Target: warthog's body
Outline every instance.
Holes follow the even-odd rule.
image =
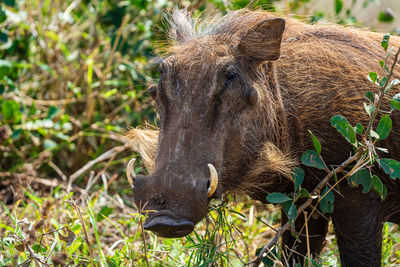
[[[317,26],[307,25],[292,19],[286,19],[286,28],[284,21],[267,12],[246,12],[231,13],[208,29],[198,26],[202,33],[197,32],[184,13],[176,13],[172,22],[171,32],[176,41],[176,45],[171,46],[161,67],[162,77],[158,85],[149,89],[156,101],[160,115],[160,135],[154,170],[150,176],[136,178],[134,191],[136,204],[146,209],[157,210],[159,215],[151,215],[146,224],[148,229],[167,237],[181,236],[190,232],[195,224],[205,216],[208,201],[207,194],[208,163],[212,163],[217,169],[220,179],[214,198],[227,191],[243,190],[254,198],[264,202],[267,194],[271,192],[290,192],[293,186],[288,177],[292,168],[298,164],[302,152],[313,147],[308,131],[312,131],[322,142],[322,155],[327,164],[340,164],[352,153],[352,149],[330,124],[330,117],[339,114],[345,116],[352,124],[361,123],[366,126],[368,119],[363,107],[363,94],[369,90],[376,90],[367,79],[367,73],[380,69],[378,61],[386,56],[380,45],[382,34],[333,26]],[[373,171],[383,180],[388,189],[387,197],[384,202],[373,192],[362,194],[360,188],[350,188],[345,181],[339,185],[341,195],[335,194],[334,211],[332,216],[343,266],[380,266],[382,224],[386,221],[400,222],[400,183],[392,180],[377,168]],[[313,216],[309,222],[311,251],[318,254],[323,246],[328,223],[322,216]],[[400,120],[399,111],[392,115],[393,129],[389,138],[378,144],[389,149],[389,154],[384,156],[400,160]],[[311,191],[326,173],[306,168],[305,186]],[[294,242],[289,233],[282,238],[289,247]],[[400,46],[400,39],[392,36],[390,46]],[[152,166],[151,150],[141,151],[148,157],[147,162]],[[304,255],[306,251],[306,242],[302,242],[297,250]],[[142,138],[146,133],[136,130],[131,134]],[[399,68],[395,67],[395,77],[400,76]]]

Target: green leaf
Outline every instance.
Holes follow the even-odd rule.
[[[107,99],[108,98],[116,94],[118,91],[115,87],[114,89],[112,89],[104,93],[103,92],[103,97]]]
[[[303,169],[299,168],[295,168],[292,173],[292,176],[294,180],[295,186],[295,193],[299,189],[304,180],[305,173],[304,173]]]
[[[15,141],[20,138],[22,133],[22,129],[18,129],[14,131],[13,132],[11,136],[11,138],[14,142]]]
[[[381,45],[385,50],[386,52],[388,48],[388,43],[390,38],[390,34],[385,34],[381,43]]]
[[[22,115],[21,111],[20,110],[20,104],[13,100],[8,100],[4,101],[1,106],[1,113],[3,117],[4,120],[10,120],[16,123],[20,122]]]
[[[359,123],[355,126],[355,130],[357,134],[362,135],[363,133],[364,127],[360,124]]]
[[[381,11],[378,16],[378,20],[381,22],[386,23],[390,23],[394,20],[394,16],[392,11],[389,9],[384,10],[386,11]]]
[[[327,185],[321,195],[322,198],[320,199],[319,206],[322,213],[331,213],[333,212],[333,208],[334,196],[332,192],[333,191],[329,191],[329,187],[328,189]]]
[[[98,222],[103,220],[104,218],[109,216],[112,212],[114,208],[106,206],[102,207],[100,211],[96,216],[96,221]]]
[[[396,109],[400,110],[400,93],[397,93],[397,94],[393,96],[392,100],[390,100],[390,101],[392,105],[392,110]]]
[[[57,147],[57,143],[54,141],[50,139],[45,139],[43,143],[45,149],[48,150],[52,150],[56,148]]]
[[[318,205],[319,207],[319,208],[323,214],[327,213],[329,209],[329,202],[324,199],[326,198],[321,199],[321,200]]]
[[[335,11],[337,15],[340,13],[343,7],[343,1],[341,0],[335,0]]]
[[[304,152],[301,158],[302,163],[307,166],[317,168],[323,170],[325,170],[325,168],[324,164],[317,153],[313,150],[308,150]]]
[[[356,134],[353,127],[350,124],[345,117],[344,117],[340,115],[336,115],[331,118],[331,122],[332,126],[336,128],[338,132],[342,134],[345,138],[346,140],[352,144],[355,144],[356,142]]]
[[[366,103],[362,103],[364,104],[364,108],[368,115],[370,116],[375,112],[376,108],[374,105],[370,104],[367,105]]]
[[[312,139],[316,152],[320,155],[321,153],[321,145],[319,141],[313,134],[310,130],[308,130]]]
[[[282,203],[291,200],[289,197],[281,193],[269,193],[266,198],[268,202],[273,203]]]
[[[379,159],[378,162],[379,164],[386,174],[390,175],[390,178],[394,179],[399,178],[400,178],[400,162],[396,161],[397,160],[386,158],[382,158],[384,159]]]
[[[38,244],[35,244],[32,246],[32,250],[37,253],[43,253],[47,252],[47,249],[44,247]]]
[[[398,79],[393,79],[387,87],[386,86],[385,93],[386,93],[393,87],[399,84],[400,84],[400,80]]]
[[[44,200],[40,197],[37,196],[34,191],[29,192],[27,189],[25,192],[25,195],[29,198],[39,206],[43,204],[44,202]]]
[[[374,102],[374,94],[372,92],[368,91],[367,93],[366,91],[365,97],[372,105]]]
[[[15,0],[4,0],[4,3],[9,6],[14,7],[15,5]]]
[[[382,70],[383,68],[388,75],[390,73],[390,71],[384,60],[379,60],[379,63],[382,68]]]
[[[288,216],[288,212],[290,207],[291,207],[292,203],[293,203],[291,199],[290,200],[282,203],[281,204],[282,209],[286,215],[287,216]]]
[[[368,172],[368,175],[359,176],[356,181],[357,183],[362,185],[363,187],[363,188],[362,192],[365,193],[369,192],[371,188],[372,184],[372,180],[370,175]]]
[[[7,75],[8,75],[12,67],[12,65],[9,61],[1,59],[0,60],[0,80],[1,80]]]
[[[327,185],[323,193],[324,196],[326,194],[325,198],[330,202],[333,203],[334,201],[334,195],[331,189],[330,191],[328,186]],[[325,193],[328,192],[327,194]]]
[[[387,138],[389,136],[392,126],[392,120],[391,120],[389,115],[384,115],[380,120],[378,125],[376,131],[379,136],[379,140],[383,140]]]
[[[6,44],[9,40],[8,35],[2,32],[0,32],[0,44]]]
[[[384,87],[384,86],[386,83],[388,78],[386,77],[384,77],[380,80],[379,85],[380,87]],[[386,90],[385,91],[386,93]]]
[[[368,78],[371,82],[375,83],[377,81],[378,75],[376,72],[371,72],[368,74]]]
[[[400,99],[395,99],[397,100],[392,99],[390,100],[389,100],[391,104],[391,109],[394,110],[396,109],[400,111]]]
[[[383,200],[382,194],[383,196],[383,184],[379,178],[378,176],[374,175],[372,177],[372,185],[374,189],[382,198]]]
[[[382,199],[385,199],[387,195],[387,188],[384,184],[383,186]]]
[[[363,187],[363,193],[367,193],[371,189],[372,183],[372,179],[370,173],[367,169],[362,169],[357,172],[349,177],[348,180],[350,184],[351,185],[355,187],[362,185]]]
[[[50,106],[49,109],[47,117],[47,119],[54,119],[52,118],[56,117],[60,110],[59,108],[54,106]]]
[[[7,16],[5,12],[1,7],[0,5],[0,23],[4,22],[7,18]]]
[[[310,196],[310,194],[307,189],[303,188],[301,188],[299,192],[300,193],[300,197],[303,198],[309,198]]]
[[[293,204],[289,207],[288,214],[288,218],[293,221],[294,220],[296,219],[297,215],[297,211],[296,206],[292,203]]]

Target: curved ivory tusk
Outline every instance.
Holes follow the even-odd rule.
[[[134,187],[134,182],[136,177],[133,166],[136,159],[134,158],[133,158],[128,162],[127,166],[126,171],[127,178],[132,188]]]
[[[208,197],[211,197],[213,195],[217,188],[218,184],[218,176],[217,172],[215,168],[212,164],[208,164],[208,166],[210,173],[210,186],[208,190]]]

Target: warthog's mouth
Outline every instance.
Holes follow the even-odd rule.
[[[149,230],[161,237],[172,238],[182,237],[187,235],[191,233],[194,229],[194,223],[191,221],[184,218],[176,219],[169,215],[168,212],[160,212],[155,215],[150,217],[145,221],[144,228],[145,230]]]

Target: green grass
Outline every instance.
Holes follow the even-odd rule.
[[[261,210],[260,215],[255,209],[262,209],[261,204],[257,207],[249,205],[248,201],[235,205],[220,202],[211,204],[209,216],[204,222],[197,226],[195,232],[185,238],[171,239],[159,238],[151,233],[142,231],[142,224],[144,217],[134,209],[125,204],[121,196],[107,194],[104,189],[91,194],[85,199],[73,194],[71,196],[58,186],[46,196],[39,197],[26,190],[24,197],[10,207],[2,206],[0,230],[2,240],[0,248],[0,266],[13,266],[27,262],[33,262],[57,264],[90,264],[94,266],[142,266],[151,265],[174,266],[178,265],[199,266],[208,266],[213,263],[219,266],[242,266],[251,259],[254,255],[257,244],[249,246],[252,242],[262,243],[266,237],[272,237],[271,229],[258,220],[253,216],[260,216],[265,217],[266,210]]]
[[[74,266],[81,264],[92,266],[213,266],[243,266],[256,257],[256,250],[269,241],[275,233],[265,222],[275,228],[279,227],[279,211],[271,206],[265,206],[246,199],[240,202],[229,201],[229,202],[216,201],[211,204],[209,216],[198,225],[193,233],[183,238],[171,239],[160,238],[149,232],[143,232],[142,227],[145,215],[139,214],[135,208],[130,207],[129,200],[117,194],[109,195],[103,188],[89,194],[84,198],[75,193],[70,195],[57,186],[45,196],[40,197],[26,190],[24,196],[13,205],[9,206],[2,204],[0,216],[0,266],[13,266],[29,262],[33,265],[35,261],[41,264],[51,264],[57,266],[69,265]],[[397,225],[386,223],[384,229],[383,254],[382,263],[386,266],[395,266],[400,263],[398,246],[400,235]],[[320,257],[315,261],[321,266],[338,266],[336,241],[331,232],[327,237],[327,245]]]

